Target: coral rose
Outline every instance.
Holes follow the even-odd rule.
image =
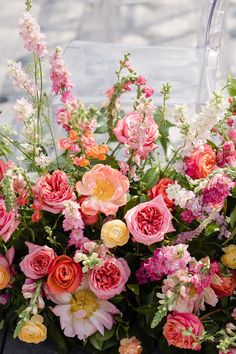
[[[125,289],[125,285],[130,275],[130,270],[128,265],[126,261],[122,258],[118,258],[107,256],[102,266],[96,266],[91,272],[89,278],[89,286],[93,293],[100,299],[106,300],[112,297],[121,293]]]
[[[129,230],[133,237],[135,241],[142,243],[149,246],[154,243],[159,242],[163,240],[166,233],[171,232],[175,230],[173,227],[171,220],[172,220],[172,215],[168,209],[163,199],[162,195],[160,195],[148,202],[140,204],[131,209],[126,213],[125,218]]]
[[[101,233],[101,238],[103,241],[104,245],[108,248],[112,248],[118,246],[122,246],[128,242],[129,238],[129,233],[128,229],[126,225],[123,221],[116,219],[117,220],[112,220],[107,222],[102,226]]]
[[[97,164],[91,170],[83,175],[82,181],[76,182],[76,189],[78,193],[84,195],[88,197],[82,204],[81,209],[83,213],[89,215],[93,215],[100,211],[106,215],[113,215],[117,212],[118,208],[126,203],[127,199],[126,194],[129,188],[129,181],[127,177],[123,175],[120,171],[114,169],[107,165]]]
[[[82,272],[81,267],[79,263],[75,263],[70,257],[65,255],[60,255],[62,256],[57,256],[51,264],[49,269],[48,278],[46,284],[49,291],[53,294],[61,294],[67,292],[72,292],[76,290],[81,283],[82,279]]]
[[[141,354],[143,350],[140,341],[134,336],[130,337],[132,338],[123,338],[120,342],[119,353],[122,354]]]
[[[56,256],[56,255],[53,249],[47,246],[41,246],[35,245],[29,242],[25,242],[28,248],[29,252],[20,263],[20,267],[25,276],[35,280],[38,279],[42,278],[48,274],[49,267],[51,263]]]
[[[76,199],[72,188],[69,184],[68,177],[65,172],[57,170],[52,173],[53,174],[48,174],[39,178],[36,182],[34,188],[34,195],[35,197],[34,204],[39,206],[40,209],[48,211],[52,213],[56,214],[62,211],[65,207],[65,202]]]
[[[30,320],[25,321],[18,334],[18,338],[22,341],[28,343],[32,343],[37,344],[46,340],[47,336],[47,329],[45,325],[43,323],[43,317],[39,315],[33,315]]]
[[[216,166],[216,155],[211,146],[207,144],[204,144],[204,145],[193,150],[193,151],[190,157],[187,157],[184,161],[185,167],[185,171],[187,175],[194,179],[205,178],[211,173]]]
[[[13,209],[9,212],[7,212],[4,200],[2,199],[0,199],[0,235],[5,242],[7,242],[10,238],[10,237],[16,229],[18,226],[20,221],[16,219],[17,215],[15,210]]]
[[[235,245],[232,244],[227,247],[223,248],[223,250],[225,253],[221,258],[221,262],[227,267],[228,267],[232,269],[236,269],[236,245]]]
[[[224,276],[221,274],[217,274],[213,276],[214,282],[211,283],[211,286],[213,289],[218,298],[220,298],[230,296],[233,294],[236,287],[236,280],[231,276]]]
[[[173,345],[182,349],[186,349],[201,350],[200,339],[204,329],[202,324],[198,317],[191,313],[185,313],[175,312],[167,316],[167,322],[164,327],[163,333],[169,345]],[[192,334],[187,335],[184,331],[191,331]]]
[[[152,189],[148,191],[148,196],[152,199],[153,199],[159,195],[161,194],[167,207],[171,210],[173,210],[174,206],[175,206],[174,201],[169,199],[167,193],[166,194],[166,189],[169,184],[173,184],[176,183],[172,180],[168,178],[162,178],[156,185],[152,187]]]

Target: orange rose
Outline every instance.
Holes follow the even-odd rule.
[[[1,265],[0,266],[0,290],[5,289],[8,285],[10,282],[11,276],[9,272],[6,267],[5,267]]]
[[[207,144],[204,144],[204,145],[193,150],[193,151],[190,157],[186,158],[184,162],[185,166],[185,170],[186,174],[194,179],[205,178],[210,174],[215,167],[216,165],[216,155],[211,146]]]
[[[50,266],[48,276],[47,283],[48,290],[53,294],[60,294],[66,292],[73,292],[77,289],[81,282],[82,278],[82,272],[81,267],[79,263],[75,263],[70,257],[65,255],[60,256],[56,257]]]
[[[220,298],[232,295],[236,287],[236,280],[231,276],[224,276],[221,274],[217,274],[216,277],[217,277],[216,282],[212,283],[211,286],[216,294],[218,298]]]
[[[162,178],[156,185],[152,187],[152,189],[148,191],[148,195],[152,200],[160,194],[162,195],[165,203],[167,207],[171,210],[173,210],[175,205],[173,200],[170,200],[167,195],[166,190],[169,184],[174,184],[174,182],[172,179],[166,178]]]

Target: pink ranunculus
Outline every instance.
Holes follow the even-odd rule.
[[[96,294],[97,297],[101,299],[106,300],[115,296],[121,293],[125,289],[125,285],[131,273],[128,265],[126,261],[122,258],[118,258],[107,256],[102,266],[96,266],[91,272],[89,278],[89,285],[92,292]]]
[[[48,174],[39,178],[36,182],[34,188],[34,195],[35,197],[34,204],[39,206],[40,210],[45,210],[50,212],[56,214],[62,211],[65,207],[65,203],[70,200],[75,200],[75,195],[72,188],[69,184],[68,177],[65,172],[57,170],[52,173],[53,174]]]
[[[9,212],[7,212],[4,200],[2,199],[0,199],[0,235],[2,239],[6,242],[10,239],[10,237],[16,229],[21,221],[17,220],[17,215],[15,210],[13,209]]]
[[[99,211],[107,215],[113,215],[117,212],[118,208],[126,203],[127,199],[126,194],[129,188],[129,181],[127,177],[122,174],[119,170],[114,169],[107,165],[97,164],[88,172],[83,175],[82,180],[76,183],[76,189],[78,193],[82,195],[87,196],[87,199],[83,201],[81,208],[82,212],[87,215],[94,215]]]
[[[187,313],[173,312],[174,313],[167,316],[167,322],[164,327],[163,333],[169,345],[172,345],[182,349],[188,349],[199,350],[201,349],[200,338],[203,332],[204,328],[201,322],[197,316],[191,313]],[[183,331],[190,331],[191,330],[193,335],[186,335]]]
[[[157,147],[155,142],[159,135],[158,127],[153,118],[152,114],[149,112],[144,117],[142,113],[136,111],[127,114],[121,119],[117,123],[113,131],[118,141],[122,144],[126,144],[132,149],[137,151],[140,158],[145,159],[149,153]]]
[[[216,166],[216,155],[211,146],[207,144],[204,144],[204,145],[193,150],[193,151],[190,157],[188,157],[184,160],[185,170],[186,174],[192,178],[197,179],[202,178],[206,178],[213,170]]]
[[[29,242],[25,242],[28,248],[29,252],[29,254],[25,256],[21,262],[19,264],[22,271],[25,275],[25,276],[35,280],[38,279],[42,278],[48,274],[49,267],[52,262],[56,256],[56,255],[53,249],[47,246],[41,246],[33,244]]]
[[[138,205],[131,209],[126,213],[125,218],[129,230],[133,237],[135,241],[142,243],[146,245],[150,245],[154,243],[162,241],[164,239],[164,235],[169,232],[175,231],[172,224],[172,215],[166,205],[161,194],[156,197],[152,200]]]

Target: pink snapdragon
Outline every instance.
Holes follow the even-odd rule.
[[[19,20],[19,33],[22,38],[23,39],[25,44],[25,48],[29,51],[35,53],[38,57],[43,58],[47,53],[47,49],[45,39],[45,35],[41,32],[40,27],[35,18],[27,12],[22,16],[24,17]]]
[[[7,63],[7,71],[11,79],[17,88],[26,90],[26,92],[33,96],[35,96],[37,92],[37,88],[36,87],[33,83],[30,78],[22,68],[21,62],[17,63],[11,60],[10,59]]]
[[[211,204],[213,206],[219,205],[223,205],[225,199],[230,195],[230,191],[233,186],[235,185],[233,181],[227,176],[219,173],[212,177],[212,178],[207,185],[203,190],[203,203]]]
[[[63,59],[62,58],[62,51],[60,47],[57,47],[55,51],[51,57],[50,58],[51,69],[50,72],[50,77],[52,81],[53,87],[52,85],[52,90],[57,94],[62,91],[68,92],[68,90],[74,87],[74,82],[70,79],[70,75],[66,67]],[[68,101],[68,96],[67,99],[65,97],[64,100]]]
[[[63,213],[64,217],[63,223],[63,227],[65,231],[72,230],[82,229],[84,228],[84,224],[80,211],[80,207],[79,203],[73,201],[69,201],[65,204],[65,208],[62,213]]]
[[[22,293],[24,298],[27,299],[32,299],[34,296],[37,286],[36,281],[33,280],[29,278],[26,278],[22,288]],[[39,309],[43,309],[45,305],[42,295],[42,293],[41,292],[37,298],[37,306]]]

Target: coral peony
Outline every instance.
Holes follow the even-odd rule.
[[[165,203],[163,199],[162,195],[160,195],[148,202],[140,204],[131,209],[126,213],[125,218],[129,230],[133,237],[135,241],[142,243],[146,245],[150,245],[154,243],[159,242],[163,240],[166,233],[174,231],[174,229],[171,220],[172,220],[172,216]]]
[[[198,317],[191,313],[185,313],[175,312],[167,316],[167,322],[164,327],[163,333],[169,345],[172,345],[184,349],[201,350],[200,339],[204,329],[202,324]],[[188,334],[184,333],[185,331],[190,333]]]
[[[111,166],[106,165],[96,164],[91,170],[83,175],[82,181],[76,182],[76,189],[78,193],[89,197],[82,203],[81,209],[84,214],[93,215],[100,211],[106,215],[113,215],[117,212],[118,208],[126,203],[126,194],[129,188],[129,182],[128,178],[119,171],[110,167]]]

